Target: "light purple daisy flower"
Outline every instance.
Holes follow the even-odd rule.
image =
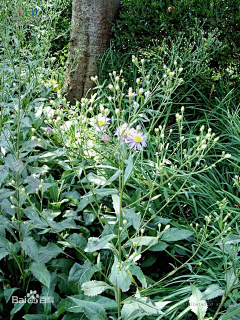
[[[110,136],[105,134],[106,135],[101,135],[101,139],[103,142],[107,142],[111,141],[111,140]]]
[[[127,138],[131,132],[132,130],[136,130],[132,128],[130,129],[127,123],[125,123],[122,125],[116,130],[114,135],[118,136],[117,137],[117,140],[121,139],[122,141],[127,142]]]
[[[134,149],[135,150],[141,150],[147,145],[145,141],[147,140],[147,136],[143,134],[143,132],[135,130],[132,130],[128,136],[127,137],[127,143],[129,143],[129,147]]]

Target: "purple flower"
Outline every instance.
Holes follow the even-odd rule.
[[[127,143],[129,143],[129,147],[134,149],[135,150],[141,150],[147,145],[145,141],[147,140],[147,136],[142,133],[141,131],[136,131],[138,130],[133,129],[127,137]]]
[[[111,141],[111,140],[110,136],[105,134],[106,135],[101,135],[101,139],[103,142],[107,142]]]
[[[49,126],[47,126],[46,129],[47,133],[48,133],[53,129]]]
[[[117,137],[117,140],[121,139],[122,141],[126,142],[128,135],[130,134],[132,130],[136,130],[134,129],[130,129],[127,123],[125,123],[122,125],[116,130],[114,135],[118,136]]]

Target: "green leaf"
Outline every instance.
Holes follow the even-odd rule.
[[[134,243],[138,244],[135,246],[149,246],[157,243],[158,241],[157,237],[148,236],[145,236],[141,237],[137,237],[133,238],[123,245],[126,247],[133,245],[133,243]]]
[[[18,303],[14,303],[14,306],[10,313],[11,315],[10,320],[12,320],[15,315],[25,304],[25,302],[16,302]]]
[[[206,300],[210,300],[215,298],[219,296],[222,296],[224,294],[224,290],[222,289],[217,285],[215,284],[211,284],[213,285],[209,285],[205,291],[203,293],[203,298]]]
[[[206,300],[203,297],[203,295],[199,289],[193,285],[191,285],[192,290],[192,294],[189,300],[191,311],[196,314],[198,318],[198,320],[203,320],[206,314],[207,308],[208,308]]]
[[[180,230],[176,228],[171,228],[163,232],[161,239],[167,242],[171,242],[178,241],[189,238],[189,237],[193,235],[193,232],[191,231],[182,229]]]
[[[130,273],[133,275],[137,277],[137,279],[141,282],[142,286],[142,288],[147,288],[147,282],[145,277],[140,267],[135,265],[131,265],[129,268]]]
[[[110,289],[114,290],[114,288],[110,286],[105,282],[101,281],[92,280],[92,281],[85,282],[82,286],[82,290],[83,290],[85,295],[90,296],[95,296],[100,294],[105,291],[105,290]]]
[[[4,289],[4,295],[6,302],[7,303],[10,299],[13,293],[17,290],[19,289],[17,288],[8,288]]]
[[[104,187],[110,184],[117,179],[122,172],[122,170],[117,170],[115,174],[114,174],[106,181],[102,187]]]
[[[112,234],[111,235],[107,235],[100,238],[92,237],[91,236],[88,240],[88,244],[84,251],[87,252],[93,252],[102,249],[108,242],[117,237],[116,235]]]
[[[131,154],[130,154],[128,159],[127,162],[128,163],[124,173],[124,185],[125,185],[131,174],[133,167],[133,159]]]
[[[77,263],[74,264],[69,273],[68,281],[70,287],[74,294],[75,293],[80,293],[82,284],[90,280],[94,273],[98,271],[100,271],[95,267],[97,266],[91,266],[93,265],[89,262],[86,262],[82,265],[81,265]]]
[[[141,219],[141,216],[139,212],[136,213],[133,209],[123,209],[123,215],[124,219],[125,219],[134,227],[137,232],[139,232]]]
[[[225,276],[226,284],[226,292],[228,292],[233,285],[233,284],[237,284],[239,280],[238,279],[236,276],[233,268],[232,268],[228,270],[227,271]]]
[[[219,318],[219,320],[239,320],[240,318],[240,304],[236,304],[238,305],[230,306],[228,307],[230,308],[228,308],[226,313]]]
[[[94,302],[103,306],[104,309],[111,310],[117,309],[117,304],[115,300],[105,297],[99,295],[94,297],[87,296],[83,294],[81,294],[72,296],[73,297],[76,299],[93,302],[94,304]],[[75,313],[82,312],[83,312],[83,308],[80,306],[77,305],[69,298],[62,300],[59,304],[57,308],[60,310],[62,309],[63,311],[62,313],[66,311],[67,310]],[[71,306],[71,311],[70,309]]]
[[[92,302],[84,300],[80,300],[73,297],[70,297],[70,300],[71,298],[73,302],[75,302],[78,307],[82,307],[86,316],[89,320],[108,320],[107,315],[102,305],[95,302]],[[71,307],[67,310],[70,311],[71,311]]]
[[[217,245],[222,245],[224,243],[225,245],[234,244],[240,243],[240,236],[238,235],[229,235],[226,240],[225,238],[222,242],[222,240],[217,243]]]
[[[113,285],[124,292],[127,292],[130,288],[131,282],[131,277],[127,271],[125,269],[123,264],[122,266],[115,255],[115,257],[114,262],[111,271],[110,280]]]
[[[121,314],[123,320],[127,320],[131,319],[132,320],[141,315],[141,316],[150,315],[157,315],[164,314],[161,310],[164,306],[168,304],[170,301],[160,302],[155,303],[148,298],[138,297],[134,297],[124,303]],[[140,311],[139,313],[137,312]]]
[[[31,314],[27,314],[22,317],[26,320],[49,320],[49,316],[42,314],[33,314],[35,315]]]
[[[48,243],[46,247],[43,247],[37,244],[37,242],[31,237],[27,237],[22,241],[20,242],[23,249],[32,259],[39,263],[46,263],[54,257],[56,257],[61,251],[62,253],[62,249],[52,242]]]
[[[86,226],[90,225],[97,217],[97,216],[94,210],[92,209],[85,209],[83,212],[83,218]]]
[[[157,256],[154,254],[149,254],[146,258],[142,263],[142,267],[149,267],[153,265],[156,261],[157,260]]]
[[[159,242],[149,248],[149,251],[157,252],[158,251],[164,251],[168,246],[168,244],[162,241],[157,241]]]
[[[46,266],[43,264],[33,262],[33,263],[30,264],[29,269],[35,277],[37,279],[46,286],[49,287],[50,285],[50,274]]]
[[[89,181],[91,183],[93,183],[97,185],[103,185],[101,186],[105,185],[106,179],[105,177],[101,176],[99,176],[91,172],[87,175],[87,179],[85,176],[81,181],[83,183],[87,183]]]
[[[120,197],[116,194],[112,194],[113,206],[114,210],[116,214],[117,218],[119,218],[120,206]]]

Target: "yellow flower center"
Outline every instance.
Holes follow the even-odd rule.
[[[100,120],[98,122],[98,126],[100,127],[104,125],[104,121]]]
[[[140,141],[141,143],[142,139],[140,136],[135,136],[134,138],[135,142],[139,143]]]

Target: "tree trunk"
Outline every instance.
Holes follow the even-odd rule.
[[[120,7],[120,0],[73,0],[72,11],[72,22],[67,72],[67,78],[66,83],[67,91],[66,98],[73,104],[87,94],[94,84],[91,80],[91,77],[97,75],[97,60],[109,46],[111,35],[111,22],[115,20],[118,14]]]

